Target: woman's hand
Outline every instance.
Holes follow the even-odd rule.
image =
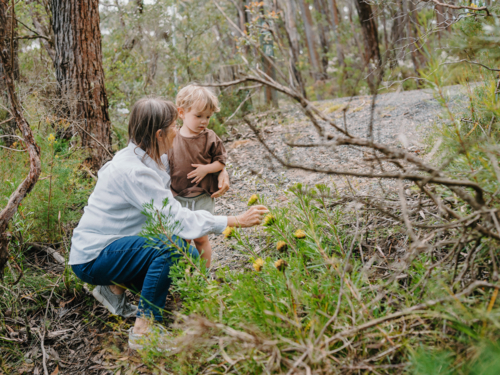
[[[241,227],[243,228],[250,227],[261,224],[264,217],[269,211],[265,206],[257,205],[250,208],[249,210],[242,214],[237,216],[228,216],[228,227]]]
[[[212,194],[211,198],[217,198],[221,196],[226,193],[229,189],[230,185],[229,182],[229,176],[225,168],[220,172],[220,173],[218,177],[218,186],[219,190],[213,194]]]

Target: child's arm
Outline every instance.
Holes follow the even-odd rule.
[[[190,164],[197,169],[191,172],[187,175],[188,179],[193,179],[192,181],[193,183],[197,183],[201,181],[207,174],[220,172],[225,166],[225,165],[218,161],[206,165],[198,164]]]

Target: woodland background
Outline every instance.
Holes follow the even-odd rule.
[[[500,370],[498,275],[500,169],[498,165],[500,22],[495,1],[339,0],[208,1],[192,0],[24,0],[0,0],[0,286],[0,373],[132,374],[137,373],[202,374],[238,373],[259,374],[405,373],[422,374],[497,374]],[[344,187],[332,184],[275,184],[284,198],[281,205],[262,192],[255,199],[272,209],[264,227],[256,231],[238,230],[223,245],[244,260],[209,270],[195,260],[184,258],[174,270],[172,294],[166,306],[166,323],[177,335],[176,350],[165,355],[153,347],[139,353],[126,352],[126,331],[133,321],[111,316],[97,304],[67,264],[71,236],[96,181],[99,168],[127,143],[128,110],[137,99],[151,94],[173,99],[180,88],[193,81],[213,86],[223,107],[209,125],[227,142],[259,141],[263,151],[253,156],[258,178],[260,166],[294,169],[347,181]],[[395,142],[382,138],[376,100],[384,95],[416,89],[430,89],[441,108],[421,150],[412,149],[404,135]],[[359,109],[349,105],[358,97],[367,103],[368,120],[353,124],[345,119]],[[151,212],[145,237],[163,231]],[[330,152],[351,155],[346,166],[325,155]],[[378,189],[365,191],[351,181],[372,181]],[[227,168],[235,181],[243,173],[236,164]],[[249,185],[239,192],[244,202],[255,193]],[[268,134],[279,132],[280,149]],[[308,153],[296,159],[290,156],[299,149]]]

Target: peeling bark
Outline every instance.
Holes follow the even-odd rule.
[[[299,0],[300,9],[302,14],[304,26],[306,37],[307,46],[309,54],[310,61],[313,72],[313,77],[317,80],[323,79],[322,65],[321,65],[316,45],[315,35],[313,29],[313,22],[311,14],[309,8],[309,4],[304,0]]]
[[[371,61],[380,67],[381,62],[381,58],[379,48],[377,27],[375,23],[375,17],[371,7],[369,3],[364,0],[357,0],[355,4],[357,8],[360,22],[365,43],[365,47],[364,58],[366,63],[369,64]]]
[[[11,110],[23,138],[25,147],[29,155],[30,165],[30,169],[28,175],[18,187],[11,195],[7,204],[0,212],[0,280],[3,280],[3,270],[8,258],[8,245],[9,239],[6,232],[9,222],[16,212],[21,201],[33,188],[37,181],[41,173],[40,150],[35,141],[31,129],[22,112],[22,108],[16,93],[14,83],[14,72],[11,55],[6,40],[11,36],[8,30],[9,20],[7,13],[9,6],[8,0],[0,0],[0,58],[3,68],[3,78],[8,94],[11,105]]]

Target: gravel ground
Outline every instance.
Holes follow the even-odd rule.
[[[231,188],[226,195],[216,200],[216,214],[222,215],[239,214],[247,208],[248,199],[254,192],[265,198],[269,206],[275,207],[286,203],[285,190],[296,183],[312,185],[318,184],[335,185],[338,190],[346,189],[348,185],[346,177],[284,168],[272,158],[246,125],[241,125],[232,129],[228,137],[224,139],[229,158],[227,167],[231,181]],[[442,110],[440,105],[434,98],[431,90],[417,90],[382,94],[377,97],[374,115],[374,135],[376,141],[398,147],[405,147],[410,151],[420,155],[429,145],[425,145],[425,136],[432,128]],[[296,143],[311,143],[319,139],[313,126],[302,113],[298,107],[288,105],[282,107],[280,112],[262,118],[258,124],[262,129],[265,140],[279,155],[286,157],[292,162],[320,169],[325,168],[360,170],[367,167],[363,163],[363,151],[346,146],[328,147],[304,147],[291,149],[284,142],[285,138]],[[365,96],[316,102],[315,105],[324,111],[342,127],[344,123],[342,107],[348,105],[346,113],[346,122],[349,132],[355,135],[366,137],[370,121],[372,96]],[[231,268],[239,267],[240,256],[222,236],[212,235],[213,259],[212,270],[227,266]],[[375,194],[380,191],[380,184],[374,180],[351,178],[348,180],[356,190],[364,194]],[[460,86],[450,86],[445,91],[451,99],[451,105],[456,106],[462,94]],[[393,181],[381,181],[384,188],[391,188]],[[258,233],[251,229],[244,229],[249,233]],[[331,130],[325,125],[326,133]]]

